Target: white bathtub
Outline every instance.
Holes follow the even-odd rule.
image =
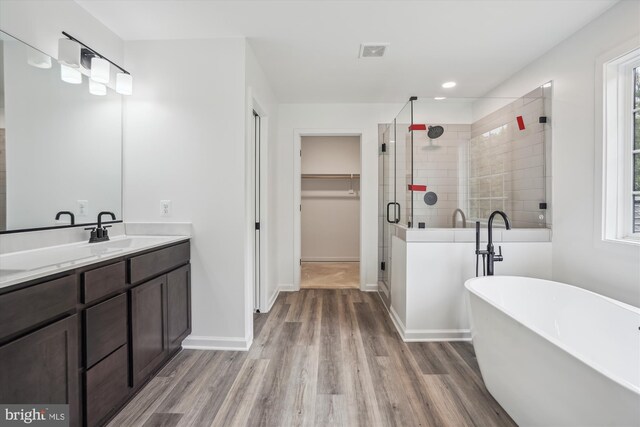
[[[640,426],[640,309],[619,302],[576,287],[556,282],[522,277],[494,276],[466,280],[465,286],[469,292],[469,303],[473,342],[483,378],[489,391],[520,426]]]

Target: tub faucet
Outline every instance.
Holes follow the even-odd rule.
[[[502,211],[496,210],[490,215],[488,223],[488,241],[486,255],[487,259],[486,272],[488,276],[494,275],[494,262],[498,262],[503,261],[501,246],[498,247],[498,254],[496,255],[493,243],[492,238],[493,221],[495,216],[498,215],[502,217],[504,221],[506,229],[510,230],[511,228],[509,220],[506,214]]]
[[[463,211],[459,208],[458,208],[454,210],[452,217],[452,227],[455,228],[456,228],[456,221],[457,213],[461,213],[460,214],[462,221],[462,227],[465,228],[466,228],[466,217]]]

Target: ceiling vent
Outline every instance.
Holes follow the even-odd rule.
[[[384,56],[389,46],[389,43],[362,43],[360,49],[359,58],[379,58]]]

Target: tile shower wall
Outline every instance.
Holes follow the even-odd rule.
[[[540,203],[547,201],[547,186],[550,186],[550,177],[546,174],[545,157],[550,148],[545,146],[546,125],[539,123],[539,117],[545,116],[545,100],[542,87],[479,120],[471,124],[471,139],[469,143],[468,187],[469,193],[468,207],[470,220],[486,220],[492,211],[498,209],[507,212],[514,228],[537,228],[551,226],[547,219],[547,211],[540,208]],[[525,128],[520,130],[515,119],[519,116],[523,117]]]
[[[435,192],[438,199],[435,205],[427,205],[424,199],[426,193],[422,191],[413,191],[413,225],[417,228],[419,223],[424,222],[427,228],[445,228],[454,227],[453,216],[455,210],[459,208],[466,212],[467,182],[467,167],[468,147],[471,136],[471,125],[465,124],[441,124],[444,129],[443,135],[437,139],[431,140],[427,137],[427,131],[414,131],[414,146],[413,155],[414,185],[427,185],[427,192]],[[406,162],[407,171],[411,170],[411,159],[407,155]],[[407,133],[407,144],[409,147],[411,134]],[[461,217],[457,216],[457,226],[460,226]],[[410,201],[411,193],[407,192],[407,202]],[[407,177],[407,182],[411,181],[410,173]],[[409,202],[404,205],[409,207]]]

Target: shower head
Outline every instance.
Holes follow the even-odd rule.
[[[430,126],[429,125],[427,134],[428,138],[432,139],[436,139],[442,136],[444,132],[444,128],[441,126]]]

